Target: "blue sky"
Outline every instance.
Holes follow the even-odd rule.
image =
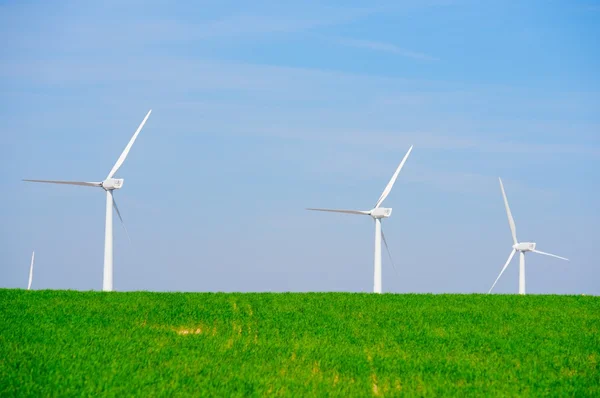
[[[177,291],[372,291],[373,222],[368,218],[305,211],[304,207],[371,208],[411,143],[416,146],[385,204],[395,212],[383,225],[398,271],[397,275],[384,256],[383,287],[385,292],[487,292],[510,252],[511,239],[497,178],[502,176],[516,222],[519,239],[537,241],[539,249],[571,258],[569,263],[531,254],[527,258],[527,292],[600,294],[600,272],[597,259],[600,218],[600,57],[596,41],[600,34],[600,1],[432,1],[232,2],[106,1],[0,2],[0,188],[3,192],[0,209],[0,287],[26,287],[30,252],[36,249],[35,289],[101,289],[104,227],[104,194],[96,189],[23,183],[22,178],[98,180],[104,178],[149,108],[154,111],[118,175],[126,184],[115,195],[133,241],[129,243],[115,216],[115,290]],[[518,285],[518,266],[515,260],[495,288],[496,292],[515,293]]]

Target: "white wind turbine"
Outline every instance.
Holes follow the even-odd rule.
[[[389,255],[389,250],[381,225],[381,219],[390,217],[392,212],[392,208],[384,208],[380,207],[391,191],[400,171],[404,165],[414,146],[411,146],[404,157],[381,195],[374,208],[368,211],[352,210],[327,209],[317,208],[309,208],[306,210],[343,213],[361,215],[369,215],[375,220],[375,237],[374,260],[374,293],[382,293],[382,273],[381,250],[381,241],[382,237]]]
[[[127,232],[124,223],[117,205],[113,197],[113,191],[122,188],[125,179],[117,179],[113,178],[116,173],[124,162],[130,150],[152,111],[151,109],[145,117],[134,134],[104,181],[98,182],[65,181],[47,180],[24,180],[22,181],[84,186],[97,187],[104,189],[106,193],[106,210],[105,233],[104,267],[103,276],[103,291],[113,291],[113,226],[112,209],[114,208],[126,232]]]
[[[33,250],[32,254],[30,268],[29,273],[29,277],[27,290],[29,290],[31,289],[33,274],[33,270],[35,253]]]
[[[519,294],[525,294],[525,253],[530,252],[536,253],[557,258],[568,261],[569,259],[552,254],[536,250],[536,243],[532,242],[518,242],[516,234],[516,227],[508,202],[501,179],[499,178],[500,185],[503,197],[513,241],[513,249],[510,254],[507,261],[501,271],[488,293],[490,293],[509,264],[517,251],[519,252],[520,261],[519,274]]]

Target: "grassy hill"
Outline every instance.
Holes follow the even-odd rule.
[[[93,292],[0,290],[0,396],[93,396],[101,394],[116,396],[260,396],[267,395],[304,396],[326,395],[345,396],[464,396],[516,396],[600,396],[600,298],[584,296],[420,295],[383,295],[334,293],[286,294],[102,293]]]

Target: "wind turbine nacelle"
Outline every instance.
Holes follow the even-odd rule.
[[[371,211],[370,216],[376,219],[386,218],[390,217],[392,212],[392,208],[376,208]]]
[[[531,251],[535,250],[536,246],[536,243],[530,242],[521,242],[523,243],[518,243],[514,245],[513,246],[514,249],[518,251],[524,252]]]
[[[102,182],[102,187],[106,190],[113,190],[122,188],[124,181],[124,179],[117,179],[111,178]]]

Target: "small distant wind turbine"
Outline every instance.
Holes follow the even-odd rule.
[[[29,290],[31,289],[33,274],[34,259],[35,255],[35,251],[33,251],[32,254],[30,268],[29,273],[29,277],[27,290]]]
[[[125,179],[117,179],[113,178],[116,173],[124,162],[130,150],[152,111],[151,109],[145,117],[132,137],[110,172],[104,181],[100,182],[65,181],[47,180],[24,180],[22,181],[74,185],[104,188],[106,194],[106,210],[105,233],[104,267],[103,278],[103,291],[113,291],[113,221],[112,214],[113,207],[116,212],[129,238],[129,236],[117,205],[113,197],[113,191],[122,188]]]
[[[552,254],[536,250],[536,243],[532,242],[518,242],[516,234],[516,227],[508,202],[501,179],[499,178],[500,185],[502,193],[513,240],[513,249],[510,254],[507,261],[501,271],[488,293],[490,293],[511,261],[516,252],[518,251],[520,259],[519,264],[520,264],[519,273],[519,294],[525,295],[525,253],[530,252],[536,253],[557,258],[568,261],[569,259]]]
[[[392,212],[392,208],[384,208],[380,207],[391,191],[400,171],[404,165],[414,146],[411,146],[404,157],[381,195],[374,208],[368,211],[352,210],[325,209],[319,208],[309,208],[306,210],[343,213],[361,215],[369,215],[375,220],[375,237],[374,260],[374,293],[382,293],[382,274],[381,251],[381,240],[382,237],[389,255],[389,249],[381,225],[381,219],[390,217]]]

